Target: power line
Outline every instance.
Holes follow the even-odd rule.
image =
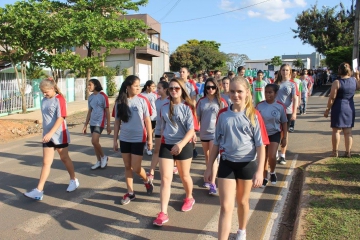
[[[169,0],[167,4],[166,4],[161,8],[156,11],[156,12],[150,14],[153,15],[154,15],[159,12],[165,9],[173,0]]]
[[[266,0],[264,1],[250,5],[240,8],[225,12],[224,12],[217,14],[207,16],[196,18],[183,20],[168,22],[164,22],[161,24],[176,23],[191,21],[203,19],[217,16],[222,15],[233,12],[241,10],[252,7],[267,2],[272,0]]]
[[[166,18],[178,4],[181,0],[177,0],[175,3],[170,9],[164,16],[165,17],[163,17],[158,21],[160,21]]]

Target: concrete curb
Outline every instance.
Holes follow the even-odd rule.
[[[294,225],[293,233],[292,234],[291,239],[305,239],[306,235],[305,228],[306,230],[306,219],[305,221],[306,214],[309,209],[309,198],[310,196],[309,191],[310,189],[308,185],[310,182],[310,178],[309,174],[308,169],[312,164],[316,163],[325,162],[330,159],[332,157],[328,157],[312,163],[305,167],[303,174],[303,176],[301,190],[299,203],[297,207],[297,216]]]

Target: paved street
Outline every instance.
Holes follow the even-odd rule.
[[[111,157],[107,169],[91,171],[90,167],[95,161],[89,135],[85,136],[80,133],[82,126],[71,128],[70,156],[73,160],[80,186],[75,192],[66,193],[69,177],[57,154],[45,189],[43,201],[37,202],[22,196],[25,191],[36,187],[42,163],[42,149],[39,136],[0,145],[0,239],[184,239],[215,239],[217,235],[217,225],[219,210],[219,197],[208,196],[208,191],[202,188],[202,175],[205,168],[200,144],[198,144],[199,157],[193,160],[191,173],[194,181],[194,196],[196,203],[192,211],[184,213],[180,211],[184,194],[179,175],[174,176],[169,212],[170,221],[162,228],[154,227],[152,222],[159,211],[159,173],[156,172],[154,194],[150,196],[146,195],[145,189],[139,177],[134,177],[136,200],[125,206],[120,205],[120,199],[126,191],[124,179],[124,168],[120,153],[112,153],[112,136],[103,135],[101,142],[106,154]],[[312,97],[309,102],[308,114],[298,117],[295,132],[290,134],[290,143],[286,166],[277,165],[278,184],[274,186],[269,185],[264,189],[254,189],[251,194],[251,213],[247,230],[248,240],[273,239],[277,228],[281,225],[280,216],[286,202],[286,194],[291,193],[290,184],[292,169],[329,155],[331,148],[331,132],[329,120],[322,117],[328,98]],[[359,152],[359,125],[355,124],[353,152]],[[144,155],[143,165],[147,170],[150,163],[150,157]],[[234,210],[233,233],[237,230],[237,218]],[[339,149],[344,150],[343,138]],[[359,102],[355,108],[360,109]]]

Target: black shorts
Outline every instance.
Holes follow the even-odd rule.
[[[152,129],[155,129],[156,125],[156,121],[151,121]]]
[[[101,134],[104,129],[105,128],[103,128],[99,126],[90,126],[90,129],[91,133],[95,133],[93,132],[100,134]]]
[[[290,127],[292,114],[286,114],[288,122],[287,123],[288,131]]]
[[[173,159],[176,160],[184,160],[192,158],[193,154],[193,147],[191,143],[187,143],[183,148],[179,155],[176,156],[171,154],[171,150],[174,145],[172,144],[166,144],[162,143],[160,147],[159,154],[159,158]]]
[[[226,160],[221,159],[219,164],[218,173],[218,178],[233,179],[251,180],[257,169],[257,163],[256,161],[246,162],[233,162]]]
[[[208,142],[213,141],[213,139],[211,140],[202,140],[201,138],[201,142]]]
[[[55,144],[51,141],[50,141],[46,143],[43,143],[43,148],[49,148],[60,149],[68,147],[69,144],[68,143],[60,144],[55,145],[57,144]]]
[[[280,143],[281,137],[281,132],[278,132],[272,135],[269,135],[268,138],[269,138],[269,142],[271,142]]]
[[[135,155],[139,155],[142,156],[143,154],[145,143],[146,142],[136,142],[134,143],[130,142],[120,141],[120,149],[121,153],[130,153]]]
[[[161,135],[155,135],[155,138],[161,138]]]

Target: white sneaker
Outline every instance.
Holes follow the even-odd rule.
[[[101,163],[102,162],[98,161],[90,168],[93,170],[97,169],[101,167]]]
[[[79,182],[77,178],[74,179],[76,180],[70,180],[69,187],[68,185],[67,192],[71,192],[75,190],[79,187]]]
[[[101,168],[105,168],[107,165],[108,160],[108,156],[104,155],[105,156],[101,158]]]
[[[42,200],[43,198],[43,191],[40,191],[36,188],[28,192],[24,193],[25,196],[36,200]]]
[[[152,156],[153,154],[151,150],[146,150],[146,152],[148,156]]]
[[[236,240],[246,240],[246,232],[242,231],[240,232],[238,229],[237,233]]]

